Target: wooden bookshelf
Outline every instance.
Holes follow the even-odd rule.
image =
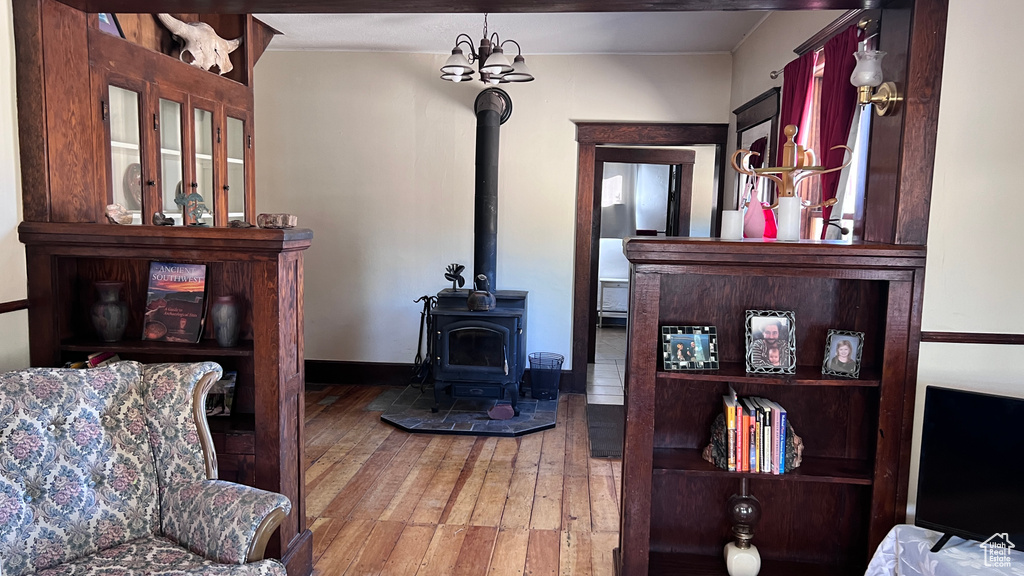
[[[620,574],[726,574],[722,548],[733,537],[725,506],[730,496],[739,492],[741,479],[747,479],[751,493],[761,502],[762,514],[753,539],[765,564],[761,574],[837,574],[863,572],[870,554],[893,524],[902,519],[907,487],[898,480],[909,465],[910,422],[902,417],[914,397],[912,324],[923,286],[924,248],[878,244],[840,244],[824,242],[727,242],[680,238],[628,238],[624,247],[632,268],[631,322],[628,330]],[[740,396],[761,396],[785,406],[789,422],[804,444],[802,466],[784,475],[724,471],[701,458],[715,420],[722,412],[722,399],[732,387]],[[793,374],[748,374],[744,371],[746,310],[792,311],[795,316],[797,373]],[[716,326],[720,369],[713,371],[663,371],[661,360],[660,326]],[[864,332],[860,378],[841,378],[820,373],[829,328]]]

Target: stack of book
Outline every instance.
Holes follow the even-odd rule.
[[[730,393],[723,396],[723,407],[726,425],[728,462],[728,471],[779,474],[785,473],[785,460],[787,437],[787,412],[782,406],[775,402],[759,397],[738,397],[730,386]]]

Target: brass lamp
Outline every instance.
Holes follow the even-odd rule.
[[[874,104],[877,115],[882,116],[893,114],[902,98],[899,94],[895,83],[882,81],[881,59],[887,54],[883,51],[873,50],[861,50],[854,53],[857,63],[851,76],[851,83],[858,88],[858,103],[862,105]]]

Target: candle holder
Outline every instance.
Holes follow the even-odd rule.
[[[784,130],[787,140],[782,149],[782,161],[779,167],[750,168],[750,158],[759,154],[746,149],[738,149],[731,158],[731,165],[737,172],[755,177],[764,176],[775,182],[777,186],[777,197],[770,209],[778,208],[778,240],[793,241],[799,240],[800,218],[800,209],[805,208],[811,209],[832,206],[837,202],[835,198],[813,205],[800,199],[795,193],[797,185],[807,178],[841,170],[852,162],[853,152],[847,145],[836,145],[832,149],[844,149],[850,153],[847,160],[839,167],[828,169],[817,164],[814,151],[797,144],[794,140],[799,128],[792,124],[786,126]]]

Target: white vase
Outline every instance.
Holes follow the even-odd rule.
[[[777,239],[783,241],[796,241],[800,240],[801,200],[799,196],[785,196],[779,198],[778,209]]]
[[[742,210],[722,210],[722,226],[720,236],[722,239],[739,240],[743,238],[743,214]]]

